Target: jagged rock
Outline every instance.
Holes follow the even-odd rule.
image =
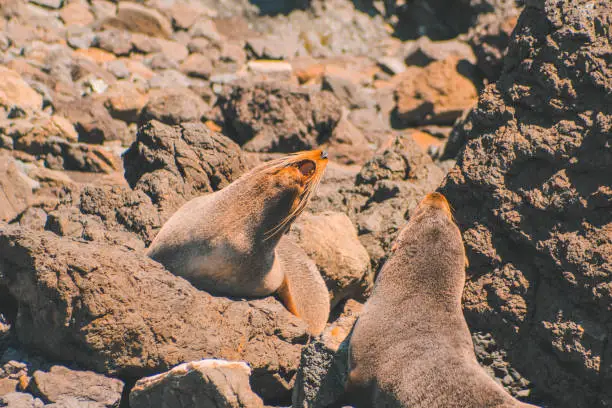
[[[2,77],[2,81],[0,81],[0,104],[9,107],[16,106],[22,109],[31,109],[36,110],[42,108],[42,96],[29,86],[21,77],[18,73],[6,67],[0,66],[0,77]]]
[[[353,300],[348,300],[340,316],[316,339],[303,349],[299,368],[292,396],[292,408],[323,408],[338,401],[339,397],[343,394],[348,374],[348,353],[349,335],[364,305]]]
[[[10,221],[30,205],[33,199],[32,190],[35,182],[28,177],[19,167],[17,162],[13,158],[7,154],[0,154],[0,221]]]
[[[240,176],[246,168],[245,162],[239,147],[227,137],[212,131],[203,123],[186,123],[176,126],[172,126],[153,120],[148,122],[139,129],[136,141],[124,155],[125,177],[133,189],[144,191],[162,211],[162,216],[165,220],[182,204],[195,196],[208,192],[216,191],[224,187]]]
[[[137,87],[131,83],[126,81],[119,81],[107,90],[104,95],[105,102],[104,103],[112,117],[128,122],[137,122],[142,110],[148,102],[149,96],[141,93]]]
[[[313,148],[330,138],[333,129],[341,118],[341,107],[337,100],[327,92],[315,92],[304,90],[289,90],[276,88],[266,85],[260,85],[248,88],[239,86],[234,87],[229,94],[223,94],[219,96],[218,104],[224,119],[227,133],[230,137],[242,146],[244,150],[258,151],[291,152]]]
[[[74,399],[91,408],[95,405],[101,408],[107,407],[111,408],[115,406],[119,403],[124,385],[122,381],[104,376],[90,371],[77,371],[61,366],[54,366],[47,372],[39,370],[33,373],[32,380],[30,386],[34,395],[40,398],[47,403],[53,403],[60,402],[65,399]]]
[[[316,215],[308,214],[303,214],[292,227],[292,234],[298,244],[316,264],[330,290],[331,304],[332,309],[340,302],[347,298],[361,297],[373,285],[373,277],[371,273],[370,260],[366,250],[359,241],[356,230],[348,216],[342,213],[328,211]]]
[[[451,124],[466,110],[470,108],[476,103],[478,95],[476,88],[470,79],[460,72],[461,68],[461,63],[458,57],[450,57],[444,60],[434,62],[421,69],[413,68],[409,69],[402,74],[402,78],[396,90],[397,106],[396,111],[398,120],[405,125],[432,124],[447,125]]]
[[[0,269],[7,275],[0,281],[17,301],[18,310],[15,327],[20,343],[56,359],[73,361],[85,368],[112,376],[140,377],[163,371],[183,362],[207,358],[220,358],[245,361],[254,369],[251,383],[255,392],[264,398],[287,399],[298,364],[301,347],[307,342],[306,325],[272,298],[249,301],[235,301],[198,291],[184,280],[169,273],[162,266],[144,255],[116,246],[77,242],[46,232],[33,232],[14,226],[0,226]]]
[[[155,119],[167,124],[174,125],[184,122],[198,122],[208,109],[206,103],[196,94],[187,88],[172,88],[170,89],[154,90],[149,93],[149,100],[147,104],[143,109],[141,121],[145,121]]]
[[[612,169],[610,95],[612,91],[612,71],[606,62],[611,45],[607,27],[611,24],[609,1],[529,1],[520,17],[504,61],[504,71],[496,84],[488,86],[474,109],[463,124],[463,141],[467,143],[441,189],[456,210],[455,216],[462,230],[470,263],[464,297],[464,312],[472,329],[491,334],[506,354],[510,364],[534,385],[530,397],[560,407],[604,407],[612,404],[612,391],[602,385],[612,382],[609,339],[612,335],[609,323],[612,313],[612,236],[610,232],[612,197],[611,173]]]
[[[320,146],[328,150],[329,157],[333,160],[345,164],[364,164],[367,159],[370,159],[375,149],[366,137],[362,131],[358,128],[349,120],[348,115],[343,114],[341,118],[336,125],[328,142]]]
[[[232,362],[221,360],[202,360],[182,364],[173,368],[169,371],[155,376],[141,379],[137,382],[130,394],[130,408],[160,408],[164,407],[185,408],[263,408],[263,401],[250,389],[249,380],[251,370],[248,365],[242,362]]]

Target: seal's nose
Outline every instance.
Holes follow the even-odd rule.
[[[327,151],[323,150],[322,152],[321,150],[321,159],[326,159],[328,158],[328,154]]]

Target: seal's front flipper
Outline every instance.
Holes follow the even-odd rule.
[[[330,311],[330,296],[325,283],[314,263],[301,248],[291,241],[290,237],[284,236],[280,241],[276,249],[276,254],[284,274],[284,282],[278,290],[279,296],[288,310],[308,324],[308,332],[312,335],[319,335],[323,330],[328,320]]]

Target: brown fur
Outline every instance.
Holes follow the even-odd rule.
[[[148,255],[161,263],[174,274],[184,277],[197,287],[215,294],[250,297],[273,294],[287,278],[293,290],[286,293],[299,294],[297,287],[320,292],[322,279],[315,266],[313,271],[294,246],[278,244],[292,223],[301,213],[316,189],[327,163],[326,155],[319,150],[299,153],[266,163],[250,171],[222,190],[193,199],[181,207],[164,225],[148,249]],[[300,296],[291,300],[298,311],[309,310],[308,299]],[[319,327],[321,318],[317,316],[317,322],[308,322],[308,313],[303,319],[312,327]],[[330,311],[328,304],[325,322]]]
[[[517,407],[530,407],[513,398],[480,367],[475,356],[470,333],[462,312],[461,300],[465,277],[465,252],[460,232],[454,221],[447,201],[440,193],[433,193],[424,198],[398,237],[392,254],[379,274],[374,290],[356,324],[350,343],[350,370],[347,388],[348,399],[357,407],[464,408]]]

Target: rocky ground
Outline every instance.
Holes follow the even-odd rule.
[[[325,407],[343,387],[347,337],[397,232],[423,195],[439,188],[449,199],[464,235],[470,263],[463,307],[472,332],[477,357],[486,370],[519,399],[549,407],[612,407],[612,51],[612,7],[608,0],[532,0],[519,4],[505,0],[458,0],[452,8],[443,0],[384,1],[380,0],[155,0],[140,2],[93,0],[0,0],[0,407],[257,407],[270,406]],[[334,308],[329,326],[319,338],[310,340],[302,323],[274,299],[227,299],[199,291],[142,254],[172,212],[191,197],[219,190],[260,162],[287,152],[324,146],[332,159],[318,194],[290,232],[322,271]]]

